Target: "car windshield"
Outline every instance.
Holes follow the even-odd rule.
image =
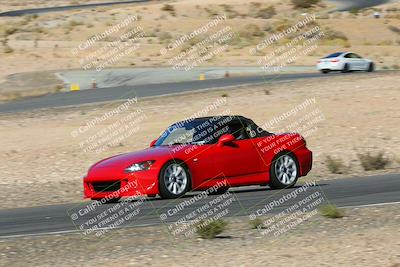
[[[327,56],[324,58],[332,58],[340,56],[340,55],[344,53],[342,52],[336,52],[338,53],[334,53]]]
[[[230,133],[230,128],[227,123],[231,122],[233,117],[216,117],[200,119],[189,120],[181,122],[176,123],[167,128],[157,141],[154,146],[166,146],[170,145],[191,144],[212,144],[217,143],[219,137],[226,133]]]

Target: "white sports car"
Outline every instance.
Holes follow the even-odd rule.
[[[336,52],[318,60],[317,69],[323,73],[327,73],[331,71],[339,71],[343,72],[358,71],[365,71],[372,72],[374,69],[374,64],[372,60],[363,58],[355,53],[349,52]]]

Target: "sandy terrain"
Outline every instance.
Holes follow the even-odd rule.
[[[82,195],[81,181],[89,166],[99,160],[116,154],[143,149],[167,127],[174,122],[193,116],[222,99],[226,102],[201,115],[213,115],[225,113],[240,114],[253,119],[260,125],[271,125],[265,128],[273,132],[288,131],[298,131],[306,137],[309,148],[314,152],[314,167],[308,178],[317,180],[400,171],[400,165],[399,106],[400,92],[397,85],[400,75],[397,71],[381,74],[377,73],[369,75],[365,74],[334,77],[327,79],[317,79],[268,85],[268,81],[262,86],[225,89],[192,94],[140,100],[125,111],[99,122],[85,132],[79,133],[80,127],[116,108],[120,103],[99,104],[73,108],[52,109],[41,111],[0,115],[0,162],[0,182],[3,192],[0,196],[0,207],[5,208],[77,201],[81,201]],[[357,153],[376,152],[383,151],[385,156],[392,161],[384,170],[366,172],[361,168]],[[266,124],[271,120],[294,108],[308,99],[315,99],[315,103],[275,125]],[[122,122],[133,113],[131,128],[111,138],[104,132],[107,127],[115,127],[115,122]],[[328,155],[342,160],[345,166],[342,174],[331,174],[326,166],[326,159]],[[308,127],[303,123],[290,128],[284,128],[317,111],[319,115],[311,116],[308,121],[315,121]],[[97,148],[90,147],[93,143],[86,141],[92,138],[105,140]],[[322,115],[323,120],[316,119]],[[117,126],[115,130],[124,128]]]
[[[226,237],[209,240],[200,239],[195,236],[187,238],[169,236],[164,226],[134,228],[122,230],[113,230],[111,238],[83,237],[79,234],[57,235],[42,237],[30,237],[0,241],[0,260],[6,266],[20,266],[28,263],[35,266],[91,266],[100,264],[106,266],[200,266],[277,266],[365,266],[396,267],[400,266],[400,237],[398,227],[400,221],[398,204],[383,207],[345,209],[346,217],[339,219],[328,219],[319,215],[315,215],[284,234],[274,238],[261,235],[258,230],[250,229],[247,218],[229,219],[229,229],[221,235]]]
[[[23,9],[32,8],[41,8],[48,7],[65,6],[74,5],[87,4],[103,2],[118,2],[122,0],[107,0],[103,1],[95,0],[84,0],[86,1],[78,0],[24,0],[14,1],[4,0],[0,0],[0,5],[1,7],[0,12]]]
[[[227,14],[228,20],[214,28],[220,29],[224,26],[230,26],[237,37],[228,43],[228,48],[209,60],[202,62],[201,66],[256,66],[260,57],[285,44],[288,40],[283,40],[275,46],[264,50],[258,55],[250,55],[249,50],[264,39],[293,25],[303,18],[302,11],[294,10],[288,1],[257,1],[261,6],[236,0],[227,2],[222,0],[214,1],[173,1],[173,10],[163,10],[165,4],[156,2],[141,6],[126,6],[104,7],[87,10],[78,10],[59,13],[42,14],[37,17],[29,16],[18,18],[0,18],[0,34],[2,42],[0,46],[0,54],[3,62],[0,67],[0,81],[6,81],[6,75],[23,72],[63,69],[82,68],[80,60],[91,53],[87,51],[76,55],[70,51],[94,35],[99,34],[122,21],[129,15],[137,15],[140,19],[129,27],[141,26],[146,35],[139,40],[140,48],[117,60],[109,67],[162,66],[172,66],[167,62],[181,50],[161,55],[160,50],[176,39],[206,24],[217,15]],[[400,52],[398,43],[400,39],[396,29],[400,28],[399,11],[399,2],[382,7],[383,19],[373,19],[371,8],[356,15],[347,12],[327,14],[329,7],[323,5],[308,11],[317,14],[317,23],[323,31],[330,34],[319,41],[316,49],[296,59],[292,64],[297,65],[314,65],[317,59],[333,51],[344,50],[351,50],[372,59],[382,68],[398,68],[397,56]],[[276,14],[269,18],[261,18],[257,10],[274,6]],[[120,37],[126,28],[98,43],[94,48],[105,45]],[[1,92],[12,90],[12,86],[0,84]],[[192,42],[186,42],[185,47],[194,44],[208,35],[205,34]],[[51,1],[59,4],[66,1]],[[3,1],[3,7],[9,1]],[[48,91],[54,91],[52,86]]]

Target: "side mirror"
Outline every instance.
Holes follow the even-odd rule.
[[[153,147],[157,141],[157,139],[154,140],[150,143],[150,147]]]
[[[231,142],[235,140],[235,137],[231,134],[225,134],[221,136],[218,141],[218,147],[222,147],[223,146],[227,143]]]

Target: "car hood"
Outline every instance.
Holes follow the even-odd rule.
[[[172,153],[173,146],[160,146],[154,147],[149,148],[139,151],[122,154],[111,157],[98,162],[91,167],[89,171],[95,168],[111,168],[120,167],[125,168],[132,164],[148,160],[156,160],[161,157],[171,157]]]

